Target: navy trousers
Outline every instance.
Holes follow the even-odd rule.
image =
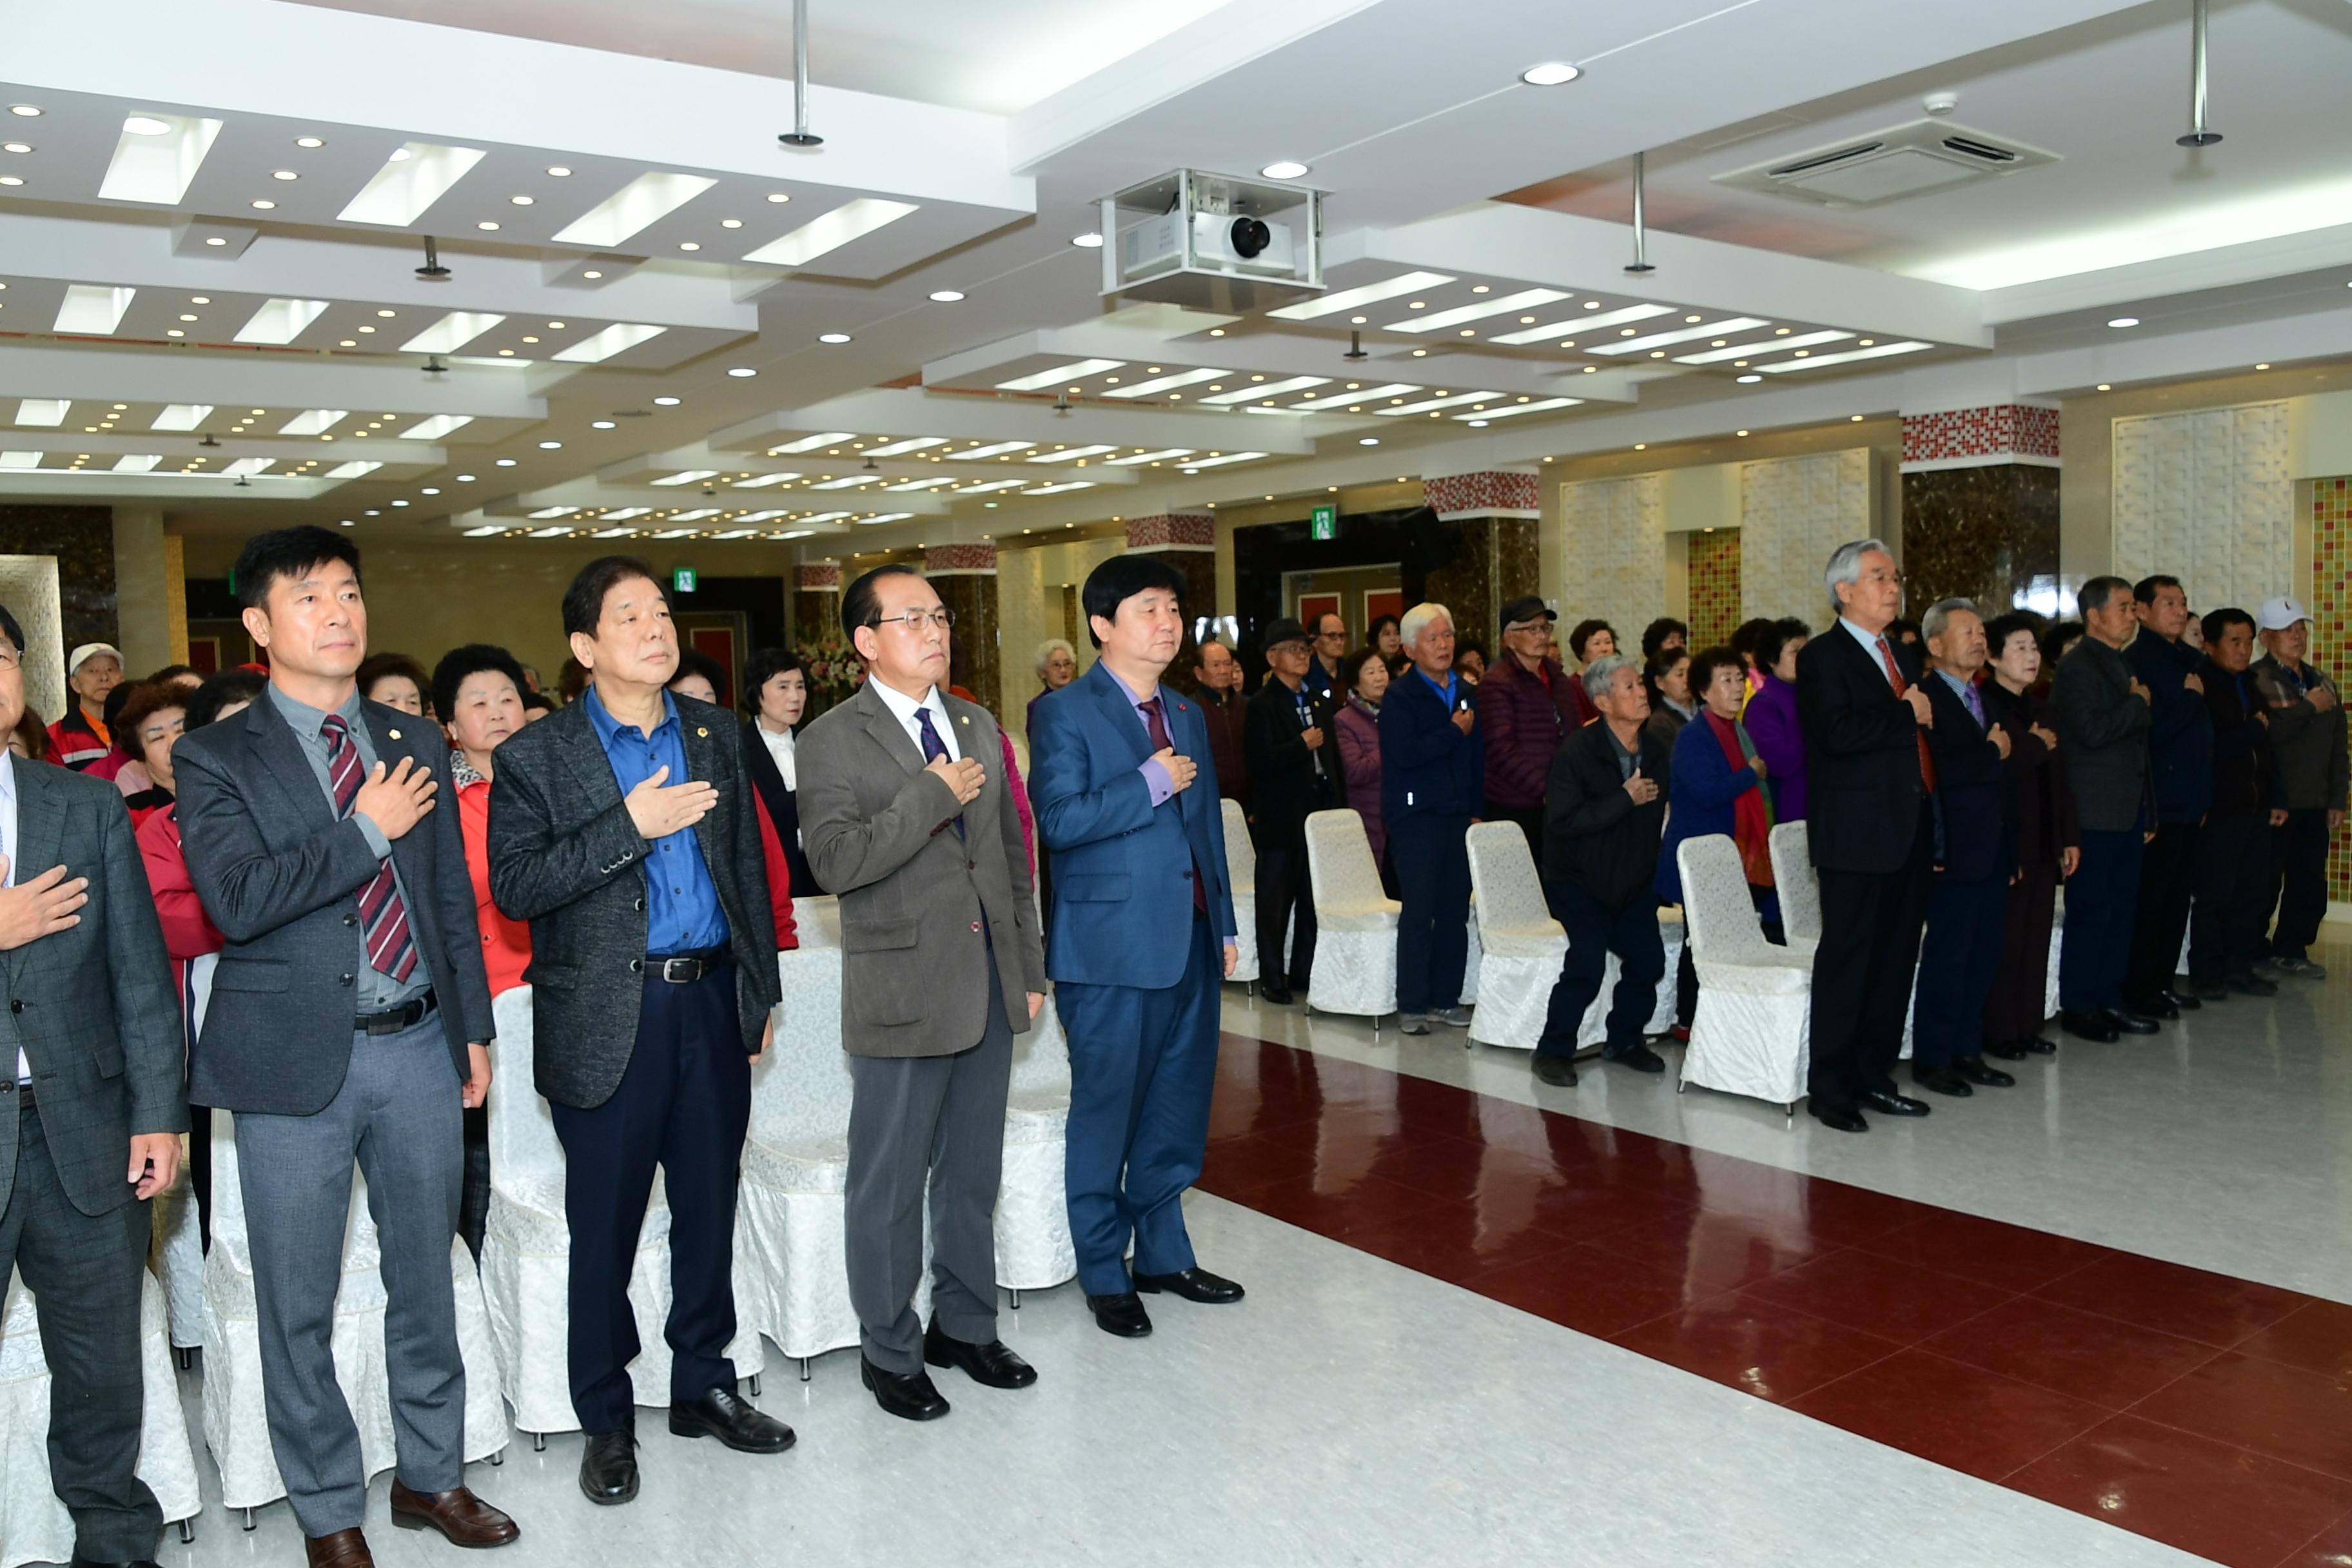
[[[552,1105],[553,1124],[567,1160],[565,1205],[571,1237],[569,1284],[569,1371],[572,1401],[583,1431],[593,1434],[634,1426],[630,1364],[642,1348],[627,1291],[656,1165],[664,1175],[670,1218],[672,1304],[664,1334],[672,1353],[672,1397],[695,1400],[715,1386],[733,1390],[738,1377],[725,1350],[738,1331],[730,1271],[739,1173],[751,1105],[750,1066],[738,1021],[734,966],[730,962],[684,985],[646,976],[631,1059],[613,1097],[592,1110]]]
[[[1465,843],[1468,817],[1423,814],[1407,816],[1389,825],[1388,850],[1398,877],[1402,910],[1398,932],[1396,998],[1399,1015],[1423,1015],[1458,1004],[1467,960],[1467,923],[1472,886]]]
[[[1573,1055],[1579,1026],[1603,982],[1607,954],[1614,952],[1621,960],[1621,974],[1607,1017],[1604,1054],[1613,1058],[1638,1045],[1656,1005],[1657,987],[1664,971],[1655,899],[1645,887],[1622,908],[1612,910],[1583,889],[1567,882],[1546,879],[1547,904],[1564,929],[1570,943],[1559,978],[1551,991],[1545,1024],[1536,1049],[1540,1054]]]
[[[1982,1056],[1985,1001],[2000,964],[2010,898],[2005,878],[1962,881],[1938,871],[1931,882],[1915,995],[1914,1072]]]
[[[2062,1010],[2068,1012],[2093,1012],[2123,1007],[2125,976],[2130,962],[2138,897],[2143,841],[2137,830],[2082,830],[2080,858],[2075,874],[2067,879],[2060,979]]]
[[[1117,1295],[1132,1289],[1125,1258],[1131,1239],[1138,1272],[1171,1274],[1195,1266],[1180,1201],[1202,1167],[1216,1065],[1221,1002],[1222,945],[1207,919],[1196,913],[1192,924],[1189,958],[1179,982],[1162,989],[1057,982],[1055,999],[1068,1045],[1073,1080],[1066,1124],[1066,1189],[1081,1288],[1088,1295]]]

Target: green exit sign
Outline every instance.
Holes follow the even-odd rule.
[[[696,592],[698,585],[698,574],[696,569],[688,567],[676,568],[673,574],[673,587],[675,592],[684,594]]]
[[[1315,504],[1310,510],[1311,538],[1315,541],[1329,541],[1335,538],[1338,510],[1336,503]]]

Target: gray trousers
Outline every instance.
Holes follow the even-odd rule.
[[[926,1189],[930,1214],[934,1313],[944,1333],[958,1341],[982,1344],[997,1338],[993,1213],[999,1191],[1013,1036],[1005,1016],[1000,980],[991,964],[988,1025],[980,1043],[953,1056],[849,1058],[853,1094],[845,1191],[846,1258],[850,1300],[860,1320],[863,1353],[878,1368],[897,1374],[921,1372],[923,1325],[911,1309],[921,1271]]]
[[[81,1214],[64,1192],[36,1108],[18,1111],[14,1093],[0,1097],[0,1113],[21,1117],[13,1192],[0,1216],[0,1291],[12,1262],[32,1292],[53,1390],[47,1444],[54,1489],[75,1521],[77,1557],[92,1562],[131,1562],[156,1557],[163,1521],[151,1489],[133,1473],[141,1448],[143,1384],[140,1342],[141,1291],[150,1223],[150,1204],[128,1200],[100,1216]]]
[[[354,1161],[366,1177],[388,1301],[384,1332],[399,1480],[420,1493],[460,1487],[466,1384],[456,1335],[451,1246],[457,1230],[464,1159],[459,1090],[439,1016],[432,1016],[398,1036],[355,1036],[348,1076],[334,1100],[312,1116],[236,1115],[237,1159],[256,1279],[265,1400],[275,1458],[304,1534],[314,1539],[362,1524],[367,1484],[357,1430],[336,1377],[331,1342]]]

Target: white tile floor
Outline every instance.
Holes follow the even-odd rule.
[[[1376,1042],[1363,1020],[1265,1005],[1227,986],[1224,1027],[1707,1149],[2220,1272],[2352,1302],[2352,945],[2331,925],[2312,955],[2331,969],[2327,982],[2284,981],[2277,997],[2213,1004],[2158,1033],[2102,1046],[2046,1032],[2062,1046],[2056,1058],[1996,1064],[2018,1077],[2018,1087],[1954,1101],[1920,1092],[1937,1110],[1918,1121],[1875,1117],[1863,1137],[1826,1130],[1800,1109],[1793,1123],[1763,1102],[1674,1086],[1678,1049],[1662,1046],[1670,1070],[1656,1078],[1587,1062],[1574,1089],[1554,1089],[1533,1079],[1525,1054],[1486,1047],[1466,1048],[1457,1030],[1409,1038],[1384,1026]]]

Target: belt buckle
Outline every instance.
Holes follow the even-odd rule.
[[[701,961],[690,956],[672,956],[662,960],[661,979],[671,984],[688,984],[699,977],[694,967]]]

